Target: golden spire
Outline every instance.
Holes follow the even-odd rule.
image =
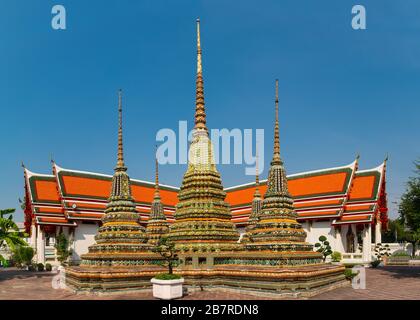
[[[279,114],[278,99],[278,79],[276,79],[275,84],[276,82],[275,101],[275,123],[274,142],[274,148],[273,161],[281,161],[280,158],[280,147],[279,128],[279,119],[278,112]]]
[[[200,21],[201,20],[197,19],[197,64],[196,87],[196,100],[195,123],[195,129],[203,129],[207,131],[206,123],[206,119],[204,97],[204,88],[202,72],[202,56],[200,36]]]
[[[122,90],[120,89],[118,93],[118,108],[119,118],[118,139],[118,150],[117,165],[116,170],[123,170],[127,169],[125,167],[123,153],[123,141],[122,120]]]
[[[254,198],[260,198],[261,196],[260,192],[259,191],[260,182],[259,179],[259,174],[258,157],[258,145],[256,142],[256,185],[254,194]]]
[[[159,184],[159,179],[158,164],[157,151],[157,147],[156,145],[155,166],[155,188],[154,199],[160,199]]]

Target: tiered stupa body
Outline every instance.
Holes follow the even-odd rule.
[[[151,211],[147,225],[146,230],[147,240],[148,244],[152,245],[156,245],[161,237],[165,235],[169,232],[169,224],[164,213],[164,209],[161,200],[159,188],[158,169],[158,163],[156,158],[156,167],[155,184],[155,188],[154,199],[151,205]]]
[[[195,124],[192,141],[190,146],[188,168],[184,176],[178,197],[179,201],[176,207],[175,221],[171,227],[169,235],[170,239],[175,242],[177,248],[183,252],[215,252],[238,249],[239,234],[231,220],[230,206],[225,201],[226,194],[223,189],[220,175],[216,168],[213,156],[212,144],[207,132],[204,102],[204,94],[202,70],[199,20],[197,20],[197,64],[196,97]]]
[[[140,216],[136,210],[134,200],[131,195],[130,179],[126,171],[123,154],[122,113],[122,99],[120,90],[119,95],[119,102],[118,157],[112,180],[112,187],[111,192],[102,222],[103,223],[95,237],[96,243],[88,248],[88,253],[84,254],[80,266],[66,268],[66,283],[72,288],[79,290],[97,290],[102,291],[144,289],[150,286],[150,278],[164,269],[158,265],[161,257],[151,251],[153,245],[147,242],[145,228],[139,224]]]

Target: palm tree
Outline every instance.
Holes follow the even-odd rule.
[[[6,246],[12,251],[19,245],[23,246],[27,246],[27,243],[24,241],[25,233],[19,231],[19,229],[15,222],[13,221],[13,217],[12,213],[14,213],[16,209],[5,209],[0,211],[0,249]],[[5,259],[0,253],[0,262],[5,263]],[[5,216],[10,215],[7,217]]]

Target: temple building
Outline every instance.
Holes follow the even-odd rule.
[[[359,158],[347,165],[287,175],[289,191],[293,198],[298,220],[307,234],[307,242],[316,243],[320,235],[325,235],[331,243],[333,250],[344,254],[344,258],[356,261],[371,261],[370,248],[372,244],[381,242],[381,231],[387,227],[386,161],[377,167],[365,170],[358,170]],[[112,182],[112,176],[98,173],[66,169],[52,162],[52,174],[37,174],[24,167],[25,189],[26,196],[25,223],[26,230],[30,235],[31,245],[37,249],[37,261],[55,261],[54,244],[56,234],[61,230],[72,239],[73,260],[80,261],[82,256],[94,242],[94,238],[101,223]],[[255,199],[256,181],[245,184],[226,188],[226,202],[231,206],[232,220],[240,233],[244,233],[253,205],[258,209],[260,205]],[[141,223],[145,226],[152,210],[155,197],[155,183],[141,180],[131,179],[131,191]],[[169,223],[173,223],[179,188],[159,183],[159,193],[162,209]],[[261,199],[266,191],[267,179],[257,182]]]
[[[250,274],[255,273],[261,263],[266,263],[266,267],[281,265],[299,267],[308,279],[302,279],[302,286],[315,287],[317,282],[333,283],[340,280],[339,269],[323,264],[320,255],[311,248],[321,235],[326,236],[334,251],[342,252],[344,260],[369,264],[372,258],[372,244],[381,242],[381,231],[387,227],[386,160],[376,168],[359,171],[359,156],[348,165],[287,175],[280,154],[278,107],[278,88],[276,84],[276,113],[273,157],[267,179],[262,181],[257,174],[255,181],[242,185],[224,188],[213,158],[212,146],[208,134],[204,101],[204,88],[202,71],[200,30],[197,22],[197,63],[195,125],[188,166],[180,188],[159,183],[157,163],[155,182],[132,179],[128,177],[123,157],[121,95],[119,102],[119,132],[117,165],[113,175],[66,169],[51,161],[51,174],[37,174],[24,167],[25,195],[25,227],[30,236],[30,243],[36,250],[37,262],[56,262],[54,243],[56,235],[62,232],[69,237],[73,251],[72,260],[83,269],[69,268],[79,286],[84,273],[89,278],[102,266],[143,265],[142,274],[154,272],[153,259],[157,259],[149,250],[161,235],[167,233],[185,259],[183,269],[194,278],[194,271],[187,266],[205,264],[195,253],[200,252],[206,257],[210,257],[215,279],[219,281],[228,274],[232,277],[224,281],[233,285],[239,281],[251,283]],[[323,274],[323,280],[317,279],[315,274]],[[267,278],[259,284],[268,286]]]

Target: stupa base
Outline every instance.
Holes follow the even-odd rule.
[[[319,265],[295,266],[252,266],[232,265],[218,266],[213,269],[185,269],[179,271],[185,279],[185,285],[191,290],[201,290],[201,288],[216,290],[223,289],[243,293],[267,297],[310,297],[326,291],[349,285],[349,282],[345,279],[343,266],[339,266],[327,264],[317,264]]]
[[[98,267],[92,266],[88,267],[84,266],[70,267],[66,268],[66,284],[69,289],[78,292],[90,292],[107,293],[118,292],[137,291],[150,290],[151,286],[150,279],[154,277],[156,274],[163,273],[167,271],[165,268],[158,266],[149,266],[123,267]]]

